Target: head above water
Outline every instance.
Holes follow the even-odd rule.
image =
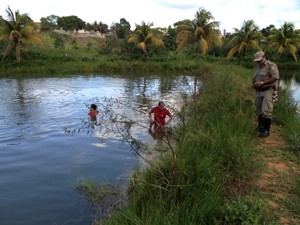
[[[164,102],[163,101],[159,101],[158,104],[158,106],[165,106]]]
[[[90,108],[94,109],[92,110],[97,110],[97,105],[95,104],[91,104]]]
[[[161,111],[163,109],[165,105],[163,101],[159,101],[158,103],[158,107]]]

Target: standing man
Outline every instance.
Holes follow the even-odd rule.
[[[253,81],[252,83],[253,87],[256,91],[256,101],[255,99],[256,107],[256,113],[258,117],[258,131],[260,137],[265,137],[269,136],[270,132],[272,114],[273,110],[273,94],[275,90],[277,82],[279,78],[279,73],[277,65],[267,59],[263,51],[260,51],[254,54],[254,62],[258,63],[254,71]]]
[[[173,118],[173,116],[165,107],[165,105],[163,101],[159,101],[158,106],[152,108],[148,114],[150,122],[150,128],[151,130],[153,123],[154,125],[154,131],[158,128],[156,127],[164,128],[164,126],[169,124]],[[168,116],[168,120],[166,122],[165,120],[166,116]],[[152,116],[152,112],[154,115],[154,121],[152,117]]]

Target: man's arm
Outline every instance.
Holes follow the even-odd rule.
[[[173,116],[170,112],[168,115],[168,119],[165,123],[165,125],[171,124],[170,123],[173,118]]]
[[[260,88],[264,86],[265,85],[271,84],[276,81],[279,80],[275,77],[271,77],[271,78],[261,81],[256,81],[253,85],[254,88]]]
[[[153,122],[152,115],[151,115],[153,112],[151,109],[148,114],[149,120],[150,120],[150,124],[154,123]]]

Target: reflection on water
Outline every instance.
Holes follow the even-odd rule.
[[[291,79],[287,80],[280,80],[279,85],[284,91],[286,89],[290,91],[292,99],[297,103],[298,103],[299,106],[297,111],[300,113],[300,82],[299,84],[293,76]],[[279,93],[280,95],[280,92]]]
[[[84,178],[103,183],[125,183],[132,169],[140,163],[124,140],[124,136],[118,135],[109,123],[117,116],[116,120],[124,123],[135,121],[131,124],[126,124],[134,138],[149,144],[155,142],[147,130],[148,124],[147,112],[160,100],[164,100],[168,108],[173,110],[175,116],[174,123],[176,123],[176,113],[185,102],[187,96],[198,90],[202,84],[192,77],[185,76],[179,77],[157,76],[127,78],[123,77],[91,76],[72,76],[56,78],[46,78],[0,79],[1,99],[0,111],[0,224],[88,224],[94,214],[86,205],[82,196],[75,190],[74,185]],[[88,115],[88,105],[96,102],[99,107],[98,125],[90,123]],[[106,111],[110,109],[113,113]]]

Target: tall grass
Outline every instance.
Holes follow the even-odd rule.
[[[280,90],[279,93],[279,99],[277,103],[276,101],[275,108],[275,112],[273,120],[279,125],[281,126],[281,132],[283,136],[287,141],[290,150],[297,155],[300,156],[300,132],[299,134],[300,127],[299,104],[292,99],[291,93],[290,93],[286,90]]]
[[[101,224],[142,224],[146,225],[165,224],[220,224],[225,223],[225,216],[223,206],[226,198],[231,197],[233,193],[249,179],[249,174],[257,168],[252,139],[254,134],[253,113],[255,108],[246,100],[252,89],[246,88],[250,82],[249,74],[245,69],[229,66],[219,66],[206,64],[193,71],[206,80],[204,89],[195,100],[191,100],[184,112],[182,124],[178,127],[176,135],[178,143],[175,151],[176,162],[172,154],[165,154],[151,166],[143,170],[137,171],[133,174],[130,184],[129,195],[130,199],[129,206],[116,212],[107,220],[97,222]],[[261,215],[257,215],[256,219],[261,220]]]

